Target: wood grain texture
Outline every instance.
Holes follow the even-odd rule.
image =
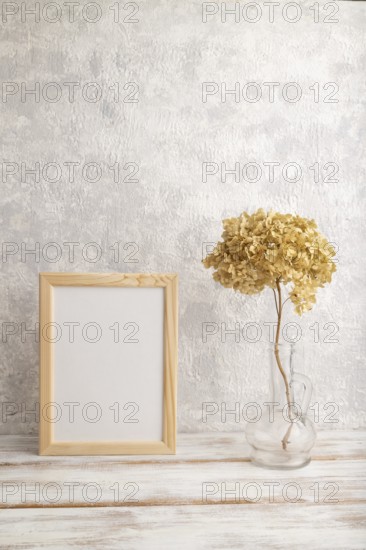
[[[177,394],[177,376],[178,354],[178,276],[170,278],[165,288],[164,323],[165,327],[164,344],[164,408],[163,441],[172,454],[176,452],[176,440]]]
[[[67,548],[102,550],[214,550],[300,550],[306,549],[327,550],[361,550],[365,548],[366,529],[363,516],[358,505],[338,505],[328,506],[316,504],[307,507],[289,504],[278,506],[274,504],[244,506],[235,505],[217,506],[173,506],[103,509],[59,509],[1,510],[0,546],[2,550],[63,550]]]
[[[19,490],[9,491],[6,500],[0,503],[0,507],[78,507],[91,505],[84,493],[90,483],[97,483],[100,490],[100,498],[92,504],[97,507],[159,505],[225,504],[230,503],[253,504],[251,493],[246,494],[247,483],[256,482],[261,492],[259,502],[265,503],[269,499],[268,484],[274,483],[273,493],[279,503],[287,502],[283,494],[286,483],[295,480],[299,485],[299,503],[310,504],[315,500],[316,486],[319,502],[327,501],[335,488],[334,498],[344,503],[366,503],[365,433],[337,433],[337,439],[330,439],[336,435],[331,432],[320,436],[311,465],[291,473],[279,470],[267,470],[253,466],[248,459],[249,449],[242,437],[237,434],[184,434],[180,435],[177,456],[157,456],[91,457],[39,457],[35,455],[36,445],[35,438],[17,438],[13,436],[3,436],[0,440],[0,482],[14,485]],[[117,502],[112,488],[116,483],[121,487],[132,483],[138,488],[135,500],[127,498],[129,492],[123,491]],[[40,499],[21,491],[22,482],[27,487],[39,487]],[[68,487],[71,483],[76,483],[73,500]],[[205,491],[205,484],[210,484],[215,492]],[[42,493],[46,486],[47,494]]]
[[[39,279],[40,283],[40,407],[39,454],[52,456],[59,455],[78,455],[165,454],[174,454],[176,450],[176,418],[177,410],[176,401],[178,338],[178,274],[124,273],[54,273],[40,273]],[[57,442],[54,438],[53,423],[46,420],[43,412],[49,403],[53,402],[54,388],[54,367],[52,334],[45,338],[43,332],[53,321],[53,290],[55,286],[139,287],[157,287],[164,288],[164,368],[163,411],[163,436],[162,441],[139,441],[133,442],[127,441],[79,442],[67,441]]]
[[[103,463],[147,463],[162,463],[166,462],[173,463],[191,462],[200,463],[221,461],[226,463],[234,461],[249,462],[249,447],[245,439],[244,433],[236,432],[205,432],[196,434],[188,433],[179,433],[176,456],[151,456],[141,457],[132,455],[118,458],[110,456],[103,457]],[[366,431],[362,430],[346,431],[320,430],[312,454],[312,461],[321,461],[366,460]],[[38,444],[38,437],[31,435],[6,435],[0,437],[0,466],[21,464],[30,466],[38,464],[45,465],[63,463],[71,464],[81,462],[79,457],[65,457],[61,456],[49,458],[45,456],[37,456]],[[94,462],[100,463],[102,459],[86,456],[82,460],[87,465]]]
[[[45,406],[54,401],[53,393],[54,383],[53,354],[53,348],[48,339],[44,338],[44,330],[49,327],[53,317],[53,295],[52,286],[48,278],[47,274],[41,273],[39,277],[40,315],[40,380],[39,384],[40,392],[40,410],[43,411]],[[46,454],[51,445],[53,438],[53,424],[46,421],[41,421],[39,427],[39,454]],[[52,338],[52,327],[51,333],[47,338]]]
[[[41,272],[40,278],[47,281],[52,286],[96,286],[135,287],[165,287],[177,278],[176,274],[133,273],[68,273],[46,272]]]
[[[67,548],[162,550],[171,548],[200,550],[223,549],[290,549],[315,548],[321,550],[353,550],[366,548],[366,475],[365,456],[366,432],[320,432],[311,464],[302,469],[289,472],[257,468],[249,462],[247,445],[242,434],[232,433],[179,434],[176,456],[76,457],[37,456],[37,438],[7,435],[0,438],[0,467],[1,507],[1,513],[0,548],[24,550],[46,549],[59,550]]]
[[[6,499],[0,503],[1,508],[66,507],[122,507],[174,505],[212,505],[233,504],[252,505],[270,503],[272,493],[276,504],[285,504],[287,498],[297,504],[312,505],[317,497],[320,503],[358,503],[366,508],[366,484],[364,463],[351,461],[312,463],[306,468],[293,475],[280,471],[267,471],[242,462],[219,463],[152,464],[96,463],[87,465],[81,461],[78,465],[61,465],[47,468],[23,466],[3,466],[0,478]],[[118,499],[113,488],[119,489]],[[99,496],[93,501],[94,494]],[[293,487],[287,483],[296,483]]]

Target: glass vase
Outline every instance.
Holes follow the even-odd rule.
[[[270,395],[269,400],[263,404],[261,418],[255,422],[249,422],[246,429],[246,437],[251,449],[251,459],[253,463],[259,466],[276,469],[293,469],[302,467],[309,463],[311,459],[310,453],[316,438],[315,428],[307,413],[312,393],[312,385],[309,378],[299,372],[299,355],[294,344],[274,344],[266,351],[270,367]]]

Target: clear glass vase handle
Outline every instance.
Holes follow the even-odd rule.
[[[303,394],[301,403],[297,403],[295,399],[296,404],[300,406],[301,410],[301,416],[305,416],[307,413],[309,407],[313,389],[312,383],[308,377],[300,373],[294,372],[292,378],[292,382],[296,384],[300,384],[303,388]]]

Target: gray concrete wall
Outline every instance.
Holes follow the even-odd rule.
[[[1,433],[33,433],[38,427],[31,415],[21,418],[21,404],[31,410],[38,398],[38,345],[33,334],[25,335],[20,323],[33,330],[38,319],[38,272],[43,271],[127,271],[178,272],[180,276],[180,314],[178,418],[180,430],[243,429],[243,422],[229,415],[225,424],[217,413],[202,423],[202,402],[226,402],[228,407],[261,399],[267,384],[267,360],[261,345],[268,341],[268,322],[276,321],[271,291],[256,297],[241,296],[216,285],[200,263],[204,247],[220,238],[222,218],[263,207],[314,217],[323,233],[338,246],[338,270],[331,285],[319,292],[316,308],[300,320],[288,309],[286,321],[300,323],[304,350],[301,366],[317,386],[312,403],[319,403],[321,426],[333,410],[325,405],[335,401],[337,424],[326,423],[326,427],[365,428],[365,200],[365,44],[366,2],[320,3],[319,14],[310,8],[315,2],[302,2],[300,8],[282,1],[271,22],[270,7],[262,2],[238,4],[240,11],[225,18],[218,2],[203,7],[200,1],[152,0],[126,6],[121,2],[117,23],[111,2],[77,6],[73,17],[66,4],[40,5],[39,22],[18,3],[5,3],[1,28],[2,140],[1,227],[3,251],[0,279],[0,310],[4,330],[12,333],[0,344],[1,401],[13,403],[0,426]],[[260,345],[252,331],[238,341],[221,331],[221,322],[229,329],[255,322],[262,332]],[[203,323],[217,323],[218,333],[202,341]],[[221,173],[222,162],[227,169],[240,168],[239,176]],[[206,161],[216,174],[203,177]],[[268,163],[278,162],[271,182]],[[38,246],[40,258],[24,252]],[[39,175],[25,172],[39,166]],[[76,243],[72,259],[70,242]]]

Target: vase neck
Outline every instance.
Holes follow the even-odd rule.
[[[270,373],[270,395],[272,402],[278,402],[282,408],[287,402],[288,400],[287,391],[291,402],[295,402],[295,397],[293,393],[292,380],[294,371],[295,355],[295,349],[293,345],[285,345],[271,346],[268,351],[269,355]]]

